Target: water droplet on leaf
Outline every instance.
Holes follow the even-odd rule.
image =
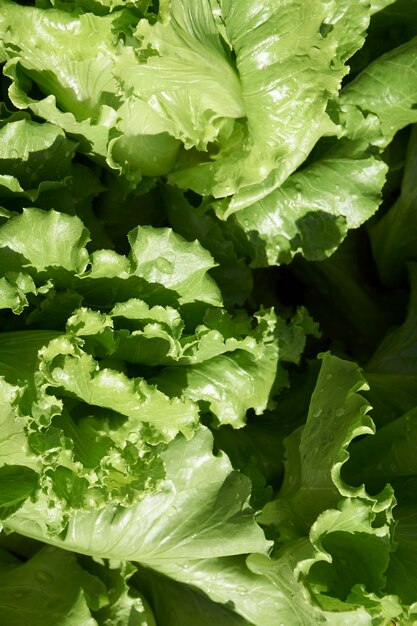
[[[174,267],[172,263],[167,259],[163,257],[161,257],[157,259],[156,263],[156,267],[161,273],[166,274],[173,274],[174,270]]]

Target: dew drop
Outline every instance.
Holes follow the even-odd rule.
[[[340,408],[336,410],[336,416],[339,417],[343,416],[345,412],[346,411],[342,408]]]
[[[161,273],[166,274],[173,274],[174,270],[174,267],[172,263],[167,259],[163,257],[161,257],[157,259],[156,263],[156,267]]]

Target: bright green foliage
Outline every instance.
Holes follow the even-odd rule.
[[[21,626],[417,626],[417,224],[416,220],[417,142],[417,2],[403,0],[0,0],[0,625]]]

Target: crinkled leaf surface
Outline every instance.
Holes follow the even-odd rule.
[[[321,136],[335,130],[325,110],[329,98],[337,93],[346,70],[345,61],[362,44],[369,17],[369,7],[365,1],[353,3],[346,0],[324,2],[317,0],[305,7],[294,1],[277,6],[268,4],[253,11],[251,3],[219,2],[212,9],[208,3],[175,0],[161,9],[158,20],[140,19],[127,10],[102,15],[69,13],[63,10],[20,7],[4,0],[2,16],[3,45],[9,60],[7,72],[14,82],[9,93],[17,107],[29,107],[38,115],[60,126],[80,142],[82,150],[120,170],[134,183],[143,176],[158,176],[176,168],[170,179],[176,184],[219,197],[242,191],[231,202],[227,212],[233,212],[258,200],[280,185],[305,158]],[[29,96],[31,79],[47,96],[38,102]],[[195,146],[197,151],[184,152],[175,163],[180,140],[187,150]],[[55,44],[52,57],[47,51],[42,33]],[[209,142],[217,145],[212,155]],[[70,45],[71,55],[64,52]]]
[[[344,89],[340,97],[340,102],[343,107],[353,106],[358,107],[364,112],[375,114],[379,120],[383,137],[383,144],[387,145],[392,139],[395,133],[406,125],[417,121],[417,113],[414,106],[417,98],[416,59],[417,38],[413,38],[408,42],[386,54],[372,63],[353,81]],[[381,83],[385,86],[381,90]]]
[[[47,532],[46,525],[49,517],[53,518],[54,512],[48,506],[48,499],[41,495],[34,503],[27,502],[20,512],[7,520],[7,527],[26,535],[41,539],[61,547],[94,556],[138,561],[158,569],[158,564],[171,560],[197,559],[245,553],[249,551],[264,552],[269,546],[261,530],[254,521],[252,512],[247,504],[251,486],[247,479],[232,470],[229,460],[224,456],[214,457],[212,451],[212,438],[207,429],[200,427],[189,442],[181,436],[172,442],[161,455],[166,469],[166,480],[157,491],[145,495],[139,503],[128,507],[108,505],[98,511],[89,509],[76,511],[70,517],[65,533],[61,537]]]
[[[301,253],[307,260],[322,260],[333,253],[345,237],[348,230],[359,226],[375,212],[380,202],[380,194],[385,178],[386,167],[382,162],[372,157],[365,159],[334,158],[328,157],[315,162],[289,177],[283,185],[257,202],[233,215],[229,220],[231,232],[242,242],[242,234],[245,248],[250,252],[253,267],[262,267],[290,262],[294,255]]]
[[[229,214],[256,201],[278,186],[304,159],[321,135],[332,130],[332,125],[325,112],[326,103],[330,95],[338,90],[344,71],[343,62],[346,58],[346,38],[354,48],[360,46],[361,34],[367,23],[367,8],[363,2],[357,4],[347,20],[344,3],[333,3],[329,6],[317,1],[305,6],[293,1],[279,5],[269,3],[253,10],[251,2],[218,2],[228,39],[236,54],[236,66],[239,74],[247,126],[242,128],[235,127],[234,134],[240,133],[239,143],[243,144],[243,158],[231,141],[222,148],[214,163],[201,163],[171,176],[171,180],[180,185],[190,187],[201,193],[220,196],[242,191],[233,198],[227,210]],[[319,33],[322,22],[336,24],[333,30],[323,36]],[[297,37],[298,29],[303,31],[303,37]]]
[[[366,414],[370,408],[365,399],[357,392],[367,387],[356,365],[327,354],[323,356],[323,362],[315,389],[311,399],[306,425],[301,429],[295,430],[287,440],[287,462],[285,478],[279,497],[275,502],[267,505],[264,515],[265,524],[273,520],[282,533],[304,534],[322,511],[336,505],[341,495],[353,495],[353,491],[340,479],[340,469],[349,457],[347,447],[353,438],[366,433],[373,433],[373,422]]]

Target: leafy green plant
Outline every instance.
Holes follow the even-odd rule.
[[[239,0],[38,0],[31,2],[0,0],[1,107],[0,111],[0,623],[49,626],[314,626],[411,626],[417,623],[417,514],[415,449],[417,438],[417,274],[415,205],[417,96],[417,14],[413,3],[397,0],[291,0],[256,2]]]

